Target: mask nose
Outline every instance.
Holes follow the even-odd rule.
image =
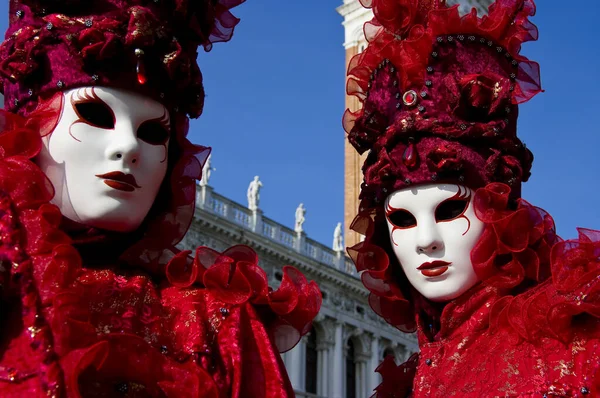
[[[437,229],[437,225],[433,219],[433,222],[428,223],[423,226],[423,222],[419,227],[417,243],[416,248],[417,253],[422,254],[431,254],[443,250],[444,244],[442,239]]]
[[[132,166],[139,162],[140,148],[139,141],[133,128],[120,128],[119,130],[114,131],[115,136],[112,144],[108,149],[107,157],[112,161],[120,161],[125,165]]]
[[[418,253],[430,254],[442,249],[443,247],[443,243],[441,242],[436,241],[434,242],[429,243],[431,244],[419,245],[417,249]]]

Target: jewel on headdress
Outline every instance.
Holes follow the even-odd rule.
[[[417,94],[414,90],[410,90],[406,92],[405,92],[402,98],[405,105],[408,106],[413,106],[417,101]]]
[[[138,59],[136,66],[137,79],[140,84],[144,85],[147,81],[145,66],[143,60],[144,51],[142,49],[136,48],[135,50],[135,54]]]
[[[402,158],[403,163],[409,168],[413,168],[416,164],[418,159],[418,154],[416,150],[414,142],[411,141],[407,147],[404,151]]]

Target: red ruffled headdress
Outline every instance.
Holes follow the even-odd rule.
[[[213,43],[230,39],[239,20],[228,11],[245,0],[63,0],[11,0],[9,26],[4,43],[0,47],[0,85],[5,96],[6,110],[27,114],[36,108],[38,97],[49,98],[54,92],[85,86],[106,86],[132,90],[152,97],[170,108],[195,118],[201,114],[204,102],[204,92],[201,73],[196,61],[198,45],[209,51]]]
[[[550,276],[550,249],[558,240],[552,218],[545,212],[520,199],[520,185],[529,178],[533,156],[518,138],[516,132],[518,105],[541,91],[538,64],[518,54],[522,43],[537,39],[537,28],[527,19],[536,12],[533,0],[498,0],[489,7],[489,15],[479,18],[474,10],[461,18],[457,6],[449,7],[441,0],[361,0],[362,5],[373,9],[375,18],[365,25],[365,34],[369,43],[365,51],[352,59],[349,64],[347,94],[359,97],[362,108],[356,112],[346,111],[343,121],[349,140],[359,153],[370,151],[363,167],[364,181],[362,185],[360,211],[350,228],[366,237],[363,241],[347,250],[370,293],[369,302],[374,311],[392,325],[405,332],[416,330],[415,309],[422,310],[434,317],[438,311],[417,292],[413,290],[397,261],[391,246],[383,206],[384,199],[395,190],[431,182],[460,184],[475,189],[474,204],[477,215],[486,225],[485,231],[471,254],[474,270],[484,284],[506,291],[514,291],[545,280]]]
[[[367,208],[381,202],[389,192],[409,186],[433,181],[462,183],[473,188],[496,182],[508,184],[516,197],[520,194],[520,182],[528,180],[533,157],[516,136],[518,104],[528,100],[540,91],[539,65],[519,54],[522,42],[537,39],[537,28],[527,19],[536,12],[533,0],[498,0],[489,7],[489,15],[479,18],[474,10],[461,18],[457,6],[447,7],[443,0],[361,0],[362,5],[373,9],[376,18],[365,25],[365,34],[369,44],[365,51],[352,59],[349,66],[347,92],[361,100],[362,108],[356,112],[347,111],[343,121],[349,140],[359,153],[370,152],[363,168],[365,181],[362,187],[361,206]]]

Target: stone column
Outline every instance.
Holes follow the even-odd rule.
[[[379,373],[375,372],[375,369],[380,365],[380,359],[378,355],[379,351],[379,337],[375,335],[371,341],[371,355],[370,362],[368,367],[369,375],[368,379],[369,383],[368,391],[371,392],[380,384],[380,378]]]
[[[370,397],[371,394],[367,395],[367,364],[370,358],[370,356],[366,354],[355,354],[356,378],[356,393],[357,398],[363,398]]]
[[[304,380],[302,379],[303,369],[305,364],[302,360],[303,355],[303,351],[305,351],[305,343],[301,340],[293,349],[287,352],[288,359],[287,363],[288,369],[288,374],[293,388],[298,390],[303,391],[304,387]]]
[[[329,360],[330,356],[329,354],[333,345],[331,342],[327,341],[328,342],[321,342],[317,344],[318,359],[317,366],[317,395],[321,396],[326,397],[330,396],[330,381],[331,365]]]
[[[308,336],[304,335],[298,345],[301,345],[300,356],[300,366],[299,383],[297,389],[301,391],[306,391],[306,348]]]
[[[343,338],[343,325],[341,322],[335,324],[335,336],[332,360],[332,373],[330,377],[330,380],[332,384],[329,397],[334,398],[342,398],[343,394],[343,385],[345,377],[344,370],[344,363],[345,361],[343,353],[343,347],[344,343]]]

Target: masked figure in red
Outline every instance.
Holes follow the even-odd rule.
[[[403,332],[417,332],[420,351],[399,367],[389,357],[377,368],[384,380],[376,390],[375,397],[584,397],[600,393],[600,232],[580,229],[579,239],[564,242],[556,236],[553,220],[547,213],[521,199],[521,183],[529,179],[533,156],[517,136],[518,106],[541,91],[538,65],[520,54],[521,43],[537,39],[537,28],[527,19],[536,12],[533,0],[498,0],[490,6],[488,15],[479,18],[475,11],[464,16],[441,0],[361,0],[364,6],[372,8],[375,18],[364,26],[369,45],[349,62],[348,93],[361,99],[361,110],[345,113],[344,124],[349,140],[359,153],[369,152],[364,163],[360,210],[351,228],[365,236],[364,241],[348,249],[367,289],[372,310]]]
[[[222,253],[200,246],[194,253],[175,249],[191,223],[194,209],[195,187],[210,149],[190,143],[186,138],[189,117],[200,117],[204,100],[202,77],[196,61],[198,46],[208,51],[215,42],[229,40],[238,21],[229,11],[244,0],[100,0],[96,1],[10,0],[10,26],[0,50],[0,71],[6,109],[0,117],[0,397],[294,397],[279,352],[290,349],[308,329],[322,302],[318,288],[293,267],[284,267],[282,285],[275,291],[268,286],[266,273],[259,267],[256,253],[246,246],[235,246]]]

